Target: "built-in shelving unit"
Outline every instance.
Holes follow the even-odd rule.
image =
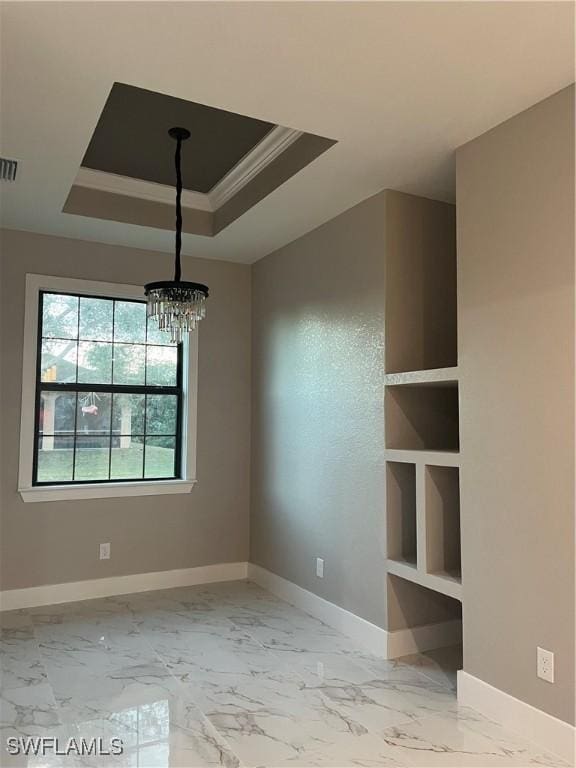
[[[389,574],[456,600],[462,601],[460,534],[459,451],[459,380],[457,362],[455,213],[453,206],[419,198],[393,193],[388,200],[386,225],[389,236],[386,257],[386,340],[385,411],[387,568]]]
[[[387,519],[387,558],[388,572],[461,601],[460,525],[458,454],[408,451],[388,451],[386,465]]]

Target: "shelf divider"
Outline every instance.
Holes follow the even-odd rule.
[[[459,378],[458,367],[453,367],[432,369],[428,369],[385,374],[385,384],[388,386],[409,385],[416,384],[424,386],[426,385],[441,384],[453,385],[457,384]]]
[[[392,449],[390,448],[385,450],[385,457],[386,461],[390,461],[405,462],[417,464],[428,464],[440,466],[449,466],[458,467],[460,464],[460,455],[458,451],[440,451],[413,449]]]
[[[416,533],[417,545],[416,549],[418,569],[424,573],[428,572],[427,518],[426,517],[426,466],[419,462],[416,466]]]

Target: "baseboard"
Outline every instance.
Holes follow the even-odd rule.
[[[376,625],[263,568],[249,562],[248,569],[248,578],[279,597],[315,617],[351,638],[376,655],[387,657],[387,632]]]
[[[248,566],[246,562],[216,564],[176,570],[143,573],[130,575],[9,590],[0,592],[0,611],[20,609],[110,596],[209,583],[247,579]]]
[[[385,658],[392,658],[457,643],[461,637],[461,623],[452,621],[389,632],[384,629],[257,565],[248,563],[248,578],[269,591],[346,635],[375,655]]]
[[[259,566],[243,562],[236,562],[158,572],[154,572],[9,590],[0,592],[0,611],[5,611],[177,587],[244,579],[249,578],[274,594],[312,615],[351,638],[376,655],[386,658],[393,658],[458,643],[461,636],[461,623],[453,621],[388,632],[384,629]]]
[[[472,708],[506,728],[517,733],[524,738],[535,743],[573,765],[575,758],[576,728],[571,725],[508,694],[463,671],[458,671],[458,704]]]

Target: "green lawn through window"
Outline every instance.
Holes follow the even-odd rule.
[[[111,471],[109,476],[109,449],[91,448],[76,451],[76,480],[142,479],[143,447],[140,443],[127,448],[113,448],[110,467]],[[38,454],[38,482],[63,482],[72,480],[72,466],[74,458],[72,449],[55,449],[51,450],[40,450]],[[147,445],[145,460],[145,477],[151,478],[174,477],[174,449]]]

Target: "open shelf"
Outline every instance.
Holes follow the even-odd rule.
[[[459,475],[459,468],[442,466],[426,466],[425,471],[426,554],[426,568],[428,573],[455,582],[461,582],[460,506]]]
[[[387,386],[385,392],[385,420],[386,446],[391,449],[459,451],[458,392],[457,382],[444,382],[439,384],[407,384]]]
[[[387,196],[386,209],[386,279],[385,368],[388,373],[449,367],[457,365],[456,223],[455,207],[449,204],[399,193],[392,193]]]
[[[434,574],[425,573],[410,565],[390,559],[387,559],[387,569],[389,573],[429,589],[460,601],[462,600],[462,586],[460,582],[454,579]]]
[[[462,605],[459,599],[422,585],[410,579],[389,572],[386,583],[388,619],[388,630],[391,634],[388,650],[392,658],[407,654],[405,642],[401,641],[398,648],[395,642],[397,630],[414,629],[414,650],[423,640],[425,645],[431,638],[429,633],[435,634],[434,625],[442,627],[442,638],[445,642],[445,647],[460,643],[462,636]],[[418,636],[422,630],[423,635]]]
[[[450,466],[457,467],[460,463],[460,456],[458,451],[428,451],[424,450],[392,449],[386,449],[386,460],[404,463],[431,464],[441,466]]]
[[[386,462],[387,542],[387,552],[389,558],[415,568],[417,561],[416,506],[416,466],[408,463]]]
[[[385,383],[387,386],[410,385],[419,385],[423,386],[430,385],[455,385],[458,380],[458,366],[453,367],[432,369],[411,371],[395,373],[389,373],[385,375]]]

